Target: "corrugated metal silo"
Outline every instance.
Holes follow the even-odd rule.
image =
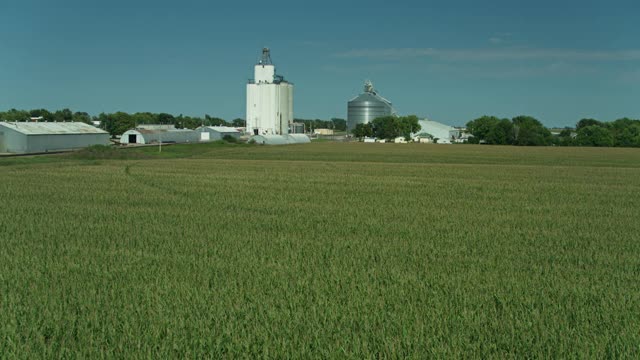
[[[364,123],[368,123],[379,117],[392,115],[394,112],[391,102],[377,94],[371,82],[365,82],[364,93],[354,98],[348,102],[348,114],[347,118],[348,128],[350,130],[354,129],[357,124]]]

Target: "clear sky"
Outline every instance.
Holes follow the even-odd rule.
[[[624,116],[640,119],[640,1],[540,0],[358,1],[183,1],[0,0],[0,110],[42,108],[53,110],[67,107],[95,114],[120,110],[129,112],[144,111],[201,116],[205,114],[231,119],[245,116],[245,84],[264,45],[270,47],[277,71],[295,84],[294,116],[301,118],[346,117],[347,101],[361,92],[364,79],[371,79],[381,95],[391,100],[400,114],[413,114],[457,126],[484,114],[511,117],[523,114],[535,116],[548,126],[572,125],[583,116],[609,121]]]

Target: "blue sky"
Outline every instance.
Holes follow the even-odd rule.
[[[549,126],[571,125],[584,116],[610,121],[623,116],[640,118],[640,1],[467,1],[311,1],[149,1],[1,0],[0,5],[0,110],[15,108],[69,108],[94,114],[121,110],[129,112],[145,111],[202,116],[206,113],[228,119],[245,116],[245,84],[263,46],[270,46],[277,71],[295,84],[294,116],[305,118],[346,117],[346,102],[361,91],[364,79],[370,79],[382,95],[392,101],[400,114],[414,114],[457,126],[484,114],[508,117],[524,114],[535,116]]]

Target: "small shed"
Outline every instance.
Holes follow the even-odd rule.
[[[110,136],[107,132],[90,125],[80,122],[0,122],[0,153],[39,153],[43,152],[71,150],[83,148],[94,145],[108,145]]]
[[[223,126],[201,126],[195,130],[199,136],[199,141],[213,141],[222,140],[226,136],[230,136],[236,139],[240,138],[241,134],[236,128]]]
[[[323,128],[318,128],[314,129],[314,134],[321,135],[334,135],[334,131],[333,129]]]
[[[199,141],[199,133],[190,129],[177,129],[172,126],[160,126],[156,127],[147,125],[146,126],[126,131],[122,135],[120,140],[121,144],[142,144],[165,143],[193,143]]]
[[[295,144],[310,143],[311,141],[307,135],[301,134],[288,134],[286,135],[255,135],[250,138],[249,142],[253,141],[256,143],[266,145],[280,145]]]

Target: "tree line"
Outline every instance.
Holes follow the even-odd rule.
[[[200,126],[220,126],[241,127],[245,127],[245,120],[240,118],[229,121],[206,114],[203,118],[180,115],[176,116],[164,113],[139,112],[131,114],[125,112],[105,113],[101,113],[96,116],[92,116],[85,112],[74,112],[69,109],[63,109],[52,112],[45,109],[21,110],[12,109],[5,112],[0,112],[0,121],[28,121],[32,118],[42,118],[38,121],[51,122],[81,122],[89,124],[93,124],[93,122],[100,122],[99,127],[110,133],[112,136],[119,135],[139,125],[146,124],[167,124],[174,125],[178,128],[194,129]]]
[[[312,119],[298,119],[294,119],[294,123],[303,123],[305,128],[305,132],[310,132],[314,129],[318,129],[323,128],[332,129],[338,131],[347,131],[347,122],[345,119],[337,118],[331,118],[330,120]]]
[[[95,117],[95,120],[100,122],[100,127],[111,134],[113,136],[122,134],[126,131],[134,128],[139,125],[150,124],[166,124],[173,125],[177,128],[194,129],[200,126],[220,126],[241,127],[245,127],[245,120],[237,118],[229,122],[221,118],[211,116],[207,114],[203,117],[197,117],[185,116],[181,114],[177,116],[165,113],[159,113],[141,112],[130,114],[123,112],[117,112],[109,114],[102,113]]]
[[[356,124],[355,128],[351,131],[355,138],[374,137],[381,139],[392,140],[399,137],[403,137],[407,140],[411,139],[411,135],[417,133],[421,128],[418,117],[414,115],[407,116],[386,116],[377,118],[369,123],[364,123]]]
[[[21,110],[11,109],[4,112],[0,112],[0,121],[7,121],[14,122],[27,121],[31,118],[42,118],[42,121],[53,122],[62,122],[66,121],[81,122],[91,124],[93,119],[92,116],[85,112],[73,112],[69,109],[64,109],[51,112],[45,109]]]
[[[529,116],[519,116],[512,119],[500,118],[493,116],[484,116],[467,123],[467,131],[473,136],[469,138],[468,143],[478,143],[500,145],[538,146],[586,146],[609,147],[640,147],[640,120],[635,120],[624,118],[609,122],[603,122],[593,119],[581,119],[576,125],[575,129],[565,128],[555,135],[538,120]]]

